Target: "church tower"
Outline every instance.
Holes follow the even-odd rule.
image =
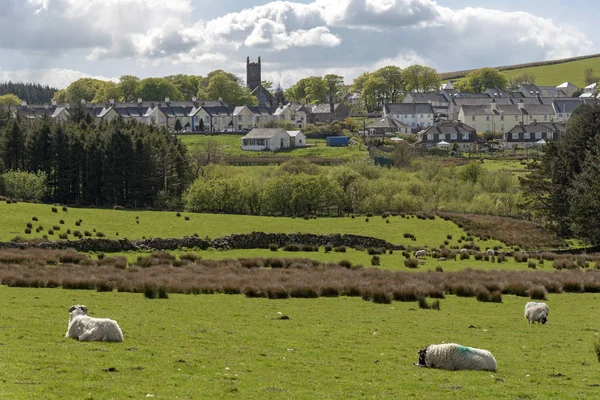
[[[247,77],[246,82],[251,92],[258,87],[261,83],[261,59],[262,58],[258,57],[258,63],[252,62],[251,64],[249,57],[247,57]]]

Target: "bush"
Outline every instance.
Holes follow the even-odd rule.
[[[76,221],[75,224],[76,226],[80,226],[81,224],[81,222],[80,221]]]
[[[500,290],[496,290],[491,293],[491,302],[500,303],[502,303],[502,294]]]
[[[32,219],[32,221],[38,221],[38,217],[37,216],[33,216]]]
[[[53,230],[48,230],[47,234],[48,232],[48,235],[53,235],[54,234]]]
[[[153,284],[149,282],[145,282],[142,286],[142,292],[144,293],[144,297],[150,299],[154,299],[158,298],[158,288]]]
[[[460,254],[460,260],[466,260],[470,259],[470,254],[467,252],[463,252],[461,253]]]
[[[190,217],[189,216],[185,216],[184,219],[185,221],[189,221],[190,219]]]
[[[487,288],[483,287],[478,287],[475,291],[475,296],[477,300],[477,301],[484,302],[490,302],[491,300],[491,294]]]
[[[76,237],[81,238],[82,236],[81,232],[79,230],[75,230],[74,232],[73,230],[73,235]]]
[[[404,285],[396,288],[392,291],[392,295],[395,301],[410,302],[417,301],[418,297],[417,294],[417,290],[416,286],[412,285]]]
[[[24,231],[25,234],[31,234],[31,230],[30,228],[26,228]]]
[[[374,254],[371,260],[371,265],[375,266],[379,266],[380,264],[380,256]]]
[[[59,222],[59,224],[65,224],[65,221],[61,219]]]
[[[272,243],[270,244],[269,245],[269,249],[274,252],[276,252],[277,251],[279,246],[277,244]]]
[[[96,236],[99,237],[105,237],[105,234],[102,232],[98,231],[97,233],[96,231]]]
[[[546,300],[546,290],[543,286],[539,285],[531,286],[528,290],[528,294],[531,299],[538,300]]]
[[[531,260],[529,260],[528,263],[528,268],[532,269],[536,269],[537,267],[537,265],[535,261]]]
[[[328,244],[324,246],[324,251],[327,253],[331,252],[333,248],[333,246]]]
[[[62,210],[63,212],[67,212],[68,210],[69,209],[65,206],[62,206]]]
[[[59,234],[59,239],[67,240],[68,238],[68,234],[64,233],[63,234]]]
[[[338,265],[342,266],[341,267],[349,269],[352,268],[352,263],[350,261],[346,260],[343,260],[339,261]]]
[[[565,292],[577,293],[582,292],[583,288],[582,282],[578,281],[565,281],[567,282],[563,282],[562,290]]]
[[[285,251],[296,252],[300,251],[300,246],[296,244],[287,244],[283,246],[283,250]]]
[[[53,213],[57,213],[58,211],[59,210],[55,207],[52,207],[51,209]]]
[[[381,289],[374,289],[363,292],[362,297],[365,300],[369,300],[375,303],[384,304],[391,304],[393,298],[392,294],[384,289],[380,288]]]
[[[195,254],[191,253],[184,253],[179,256],[180,260],[184,260],[192,262],[195,262],[199,260],[201,258]]]
[[[339,252],[346,253],[346,247],[342,245],[341,246],[337,246],[334,248],[334,252]]]
[[[503,291],[503,293],[508,294],[512,294],[518,296],[527,297],[529,288],[525,283],[518,281],[510,281],[505,287]]]
[[[410,268],[418,268],[419,264],[418,260],[416,259],[408,258],[404,260],[404,263],[405,267]]]
[[[600,363],[600,339],[597,335],[595,340],[593,344],[594,350],[596,354],[598,360]]]
[[[89,237],[93,236],[92,235],[92,233],[86,230],[84,232],[84,236]]]
[[[438,272],[443,272],[443,268],[440,266],[436,266],[435,271]]]
[[[290,296],[287,290],[282,286],[278,286],[276,287],[270,287],[265,290],[268,299],[286,299],[290,297]]]
[[[159,286],[158,287],[158,298],[161,299],[168,299],[168,289],[166,285],[161,285]]]
[[[459,297],[472,297],[476,294],[475,293],[474,289],[470,286],[465,284],[458,284],[456,285],[451,287],[451,290],[453,294]]]
[[[514,257],[515,262],[521,263],[522,262],[527,262],[528,260],[528,255],[525,253],[524,253],[517,252],[513,254],[513,259]]]

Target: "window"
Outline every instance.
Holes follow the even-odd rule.
[[[416,114],[412,114],[412,117],[413,119],[416,118]]]
[[[490,117],[488,116],[486,116],[486,121],[490,121]]]
[[[457,141],[457,134],[455,133],[451,133],[451,140],[455,141],[456,139]]]
[[[539,140],[540,139],[542,138],[542,133],[540,132],[536,132],[535,134],[535,138]]]
[[[548,120],[548,116],[546,115],[544,115],[544,121],[547,121]]]
[[[160,123],[164,123],[166,122],[166,118],[163,116],[162,115],[159,119]]]
[[[462,139],[465,140],[469,140],[469,133],[462,133]]]
[[[252,115],[248,115],[248,118],[247,119],[249,122],[252,121],[253,117]]]
[[[515,117],[515,121],[518,121],[518,117],[517,114]]]
[[[238,115],[238,121],[243,121],[243,115]]]
[[[524,140],[529,140],[530,138],[530,133],[528,132],[524,132]]]
[[[561,118],[562,118],[562,113],[558,113],[558,117]]]
[[[204,116],[204,120],[205,122],[209,122],[209,116]]]
[[[548,132],[547,135],[547,139],[553,139],[553,134],[552,132]]]
[[[502,114],[500,117],[501,122],[502,121],[504,121],[504,117]]]
[[[429,133],[428,135],[427,133],[427,140],[429,141],[433,141],[434,139],[434,134]]]
[[[474,116],[472,116],[472,121],[476,121],[476,117]]]
[[[512,135],[512,139],[514,140],[518,140],[519,138],[519,133],[517,132],[513,132]]]

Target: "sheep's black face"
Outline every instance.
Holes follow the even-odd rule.
[[[542,317],[541,322],[543,324],[545,324],[547,322],[547,318],[546,317]]]
[[[75,305],[71,307],[70,306],[69,313],[72,315],[87,315],[88,311],[86,306],[82,305]]]
[[[426,358],[427,350],[426,348],[424,349],[420,349],[418,352],[419,356],[418,365],[421,366],[426,366]]]

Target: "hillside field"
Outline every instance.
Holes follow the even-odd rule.
[[[156,211],[96,209],[86,208],[68,208],[65,213],[59,205],[53,213],[51,205],[25,203],[9,204],[0,202],[0,241],[8,241],[18,236],[28,239],[37,238],[47,235],[49,240],[58,240],[58,234],[71,230],[70,240],[75,240],[74,231],[79,230],[82,234],[87,230],[93,238],[100,232],[108,239],[127,238],[133,240],[145,237],[178,238],[195,234],[202,238],[206,237],[213,238],[229,235],[235,233],[249,233],[255,231],[275,233],[304,233],[323,234],[346,233],[380,238],[395,244],[403,244],[407,246],[427,246],[437,248],[447,240],[447,235],[452,235],[452,240],[448,245],[458,245],[458,240],[467,234],[455,224],[437,217],[433,220],[422,220],[415,218],[390,217],[390,223],[379,216],[372,216],[367,223],[365,216],[352,219],[348,217],[311,219],[220,214],[183,213],[178,217],[176,212]],[[476,241],[482,248],[500,246],[500,242],[494,240]],[[415,241],[403,237],[406,232],[415,235]],[[27,223],[32,223],[32,233],[26,235]],[[36,233],[35,228],[43,226],[43,231]],[[53,230],[53,234],[49,235],[48,230]],[[39,221],[31,221],[35,216]],[[81,219],[80,226],[75,225]]]
[[[148,300],[138,293],[101,293],[83,290],[9,288],[0,285],[0,340],[1,346],[0,397],[15,399],[39,398],[52,399],[81,398],[254,398],[268,399],[411,398],[578,399],[596,397],[599,384],[598,361],[592,345],[598,331],[597,294],[549,295],[550,316],[547,325],[528,324],[522,314],[526,298],[503,296],[503,303],[480,303],[472,299],[449,296],[441,301],[441,311],[419,309],[413,302],[373,303],[354,297],[274,300],[250,298],[239,295],[171,295],[167,300]],[[418,349],[444,341],[491,350],[497,361],[498,372],[448,371],[415,367]],[[69,307],[74,304],[86,304],[92,316],[113,318],[118,321],[126,339],[124,343],[79,342],[65,337]]]
[[[582,89],[586,85],[584,81],[584,71],[588,68],[592,68],[596,74],[600,74],[600,57],[591,58],[558,64],[532,67],[505,71],[503,72],[509,79],[514,76],[526,72],[535,76],[537,85],[556,86],[564,82],[570,82]]]

